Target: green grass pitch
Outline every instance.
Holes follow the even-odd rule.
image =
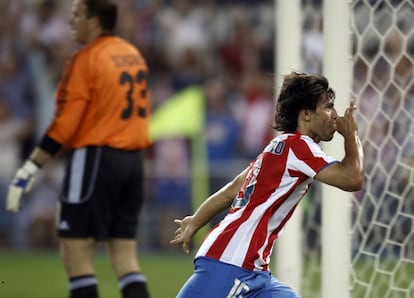
[[[0,250],[0,298],[21,298],[25,297],[36,298],[64,298],[68,297],[66,277],[57,252],[35,252],[19,253]],[[152,298],[174,298],[178,291],[193,271],[193,256],[182,253],[167,254],[163,253],[146,253],[140,253],[140,263],[147,277]],[[105,253],[98,253],[95,259],[96,270],[99,283],[100,298],[120,298],[116,279],[111,270],[109,259]],[[406,266],[400,266],[400,272],[396,272],[397,287],[407,289],[411,283],[414,272],[414,267],[411,263]],[[387,281],[381,280],[381,276],[378,276],[371,294],[366,294],[364,289],[354,288],[352,292],[352,297],[362,297],[377,298],[379,293],[389,286]],[[311,298],[320,297],[320,276],[317,269],[312,275],[311,279],[307,281],[307,290],[302,293],[303,298]],[[358,280],[368,282],[373,270],[367,270],[367,264],[360,263],[355,269]],[[413,288],[398,293],[394,292],[390,297],[401,298],[414,297],[414,291]],[[395,265],[395,262],[384,262],[383,265]],[[305,267],[310,267],[309,262],[305,262]]]
[[[67,284],[66,276],[64,272],[57,252],[43,253],[45,252],[30,252],[26,253],[4,252],[0,251],[0,298],[20,298],[24,297],[37,298],[63,298],[68,297]],[[141,253],[140,258],[141,265],[148,279],[148,283],[152,298],[171,298],[175,296],[180,288],[193,271],[193,260],[191,255],[179,254],[167,254]],[[101,298],[120,298],[116,279],[111,270],[109,259],[103,254],[98,254],[95,260],[96,271],[99,282],[99,292]]]

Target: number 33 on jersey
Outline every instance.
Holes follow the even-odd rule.
[[[66,66],[63,75],[56,92],[57,108],[54,120],[48,130],[48,135],[60,143],[73,148],[88,146],[101,146],[105,145],[126,150],[133,150],[145,148],[149,143],[148,129],[150,113],[151,100],[148,88],[148,68],[141,55],[135,47],[118,37],[109,35],[100,37],[76,53]]]

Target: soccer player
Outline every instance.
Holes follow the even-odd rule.
[[[137,261],[137,243],[136,236],[139,212],[143,202],[143,149],[149,145],[148,127],[150,112],[150,94],[148,88],[148,71],[146,63],[138,50],[131,44],[113,34],[117,17],[117,6],[109,0],[73,0],[70,23],[75,40],[84,45],[68,62],[56,90],[56,109],[54,118],[39,143],[32,152],[29,158],[17,172],[9,190],[6,208],[17,213],[20,207],[22,194],[30,190],[34,177],[38,170],[62,148],[68,149],[69,155],[60,201],[59,216],[57,225],[62,260],[69,279],[70,298],[98,297],[98,284],[92,262],[97,243],[106,242],[114,272],[118,278],[123,298],[148,298],[146,279]]]
[[[269,262],[273,247],[278,235],[315,179],[346,191],[356,191],[362,187],[364,176],[364,160],[362,147],[357,132],[357,125],[353,115],[355,103],[351,102],[343,117],[339,117],[334,107],[335,94],[325,77],[316,75],[293,72],[285,77],[276,106],[275,121],[275,129],[283,132],[269,143],[253,162],[232,181],[213,194],[190,216],[175,221],[178,225],[172,244],[182,244],[184,251],[188,253],[192,236],[215,215],[230,207],[230,211],[222,221],[211,230],[199,249],[195,257],[195,271],[179,292],[177,297],[182,298],[239,297],[275,297],[279,298],[300,297],[293,290],[272,276],[269,270]],[[339,161],[325,154],[317,143],[321,141],[331,141],[336,130],[344,137],[345,157]]]

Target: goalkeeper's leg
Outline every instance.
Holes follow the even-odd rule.
[[[122,294],[122,298],[148,298],[149,296],[146,279],[142,272],[137,259],[137,242],[132,239],[111,239],[108,243],[109,247],[109,251],[113,269],[119,281],[119,286]]]
[[[69,284],[70,298],[98,298],[97,279],[94,272],[93,263],[93,258],[96,246],[96,242],[92,239],[74,239],[60,238],[60,251],[62,260],[69,279]]]

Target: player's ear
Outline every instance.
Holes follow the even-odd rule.
[[[303,120],[307,121],[310,121],[311,111],[307,109],[302,109],[299,114],[299,118],[300,116]]]
[[[90,28],[92,28],[93,30],[97,30],[96,29],[101,27],[99,20],[97,17],[91,17],[89,20],[90,24]]]

